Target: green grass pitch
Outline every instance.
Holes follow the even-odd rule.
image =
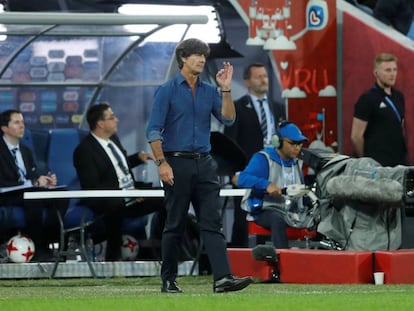
[[[191,277],[181,277],[176,280],[185,292],[181,294],[160,294],[160,279],[156,277],[123,278],[101,279],[68,279],[0,280],[0,311],[69,310],[114,310],[118,311],[137,310],[166,310],[170,311],[201,310],[215,311],[240,310],[346,310],[412,310],[414,305],[414,285],[385,285],[377,286],[369,284],[359,285],[269,284],[254,283],[243,291],[215,295],[212,291],[212,276],[195,276]]]

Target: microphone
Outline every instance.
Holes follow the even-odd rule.
[[[401,202],[403,197],[403,186],[398,181],[388,178],[380,178],[372,179],[361,176],[348,176],[336,176],[331,178],[326,184],[326,190],[332,197],[341,199],[356,200],[368,203],[383,204],[397,204]]]

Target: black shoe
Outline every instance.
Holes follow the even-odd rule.
[[[161,292],[164,293],[182,293],[181,287],[180,289],[175,281],[163,281],[161,288]]]
[[[239,278],[231,276],[227,276],[220,279],[214,282],[214,287],[213,289],[215,293],[220,293],[225,292],[242,290],[243,289],[252,283],[253,283],[253,281],[251,277],[247,277]]]

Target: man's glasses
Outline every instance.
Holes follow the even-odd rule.
[[[101,119],[104,121],[109,120],[114,120],[118,118],[115,116],[110,116],[106,118]]]
[[[289,144],[293,146],[295,146],[299,147],[303,145],[303,142],[301,141],[293,141],[286,139],[284,140]]]

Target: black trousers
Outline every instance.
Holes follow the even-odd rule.
[[[267,229],[271,229],[271,239],[273,244],[275,248],[280,249],[284,249],[288,248],[288,239],[286,231],[287,227],[286,222],[282,213],[276,210],[262,210],[257,216],[255,222],[259,225]]]
[[[175,280],[177,275],[178,255],[178,247],[185,228],[185,221],[189,209],[190,201],[192,203],[197,219],[200,230],[200,236],[207,253],[212,271],[215,280],[231,274],[226,248],[226,244],[223,233],[222,220],[222,214],[219,196],[220,187],[219,180],[217,173],[217,164],[210,155],[199,159],[192,159],[176,157],[167,157],[167,160],[173,170],[174,176],[174,186],[164,184],[165,196],[166,219],[162,239],[161,252],[162,250],[162,259],[161,276],[162,280]]]

